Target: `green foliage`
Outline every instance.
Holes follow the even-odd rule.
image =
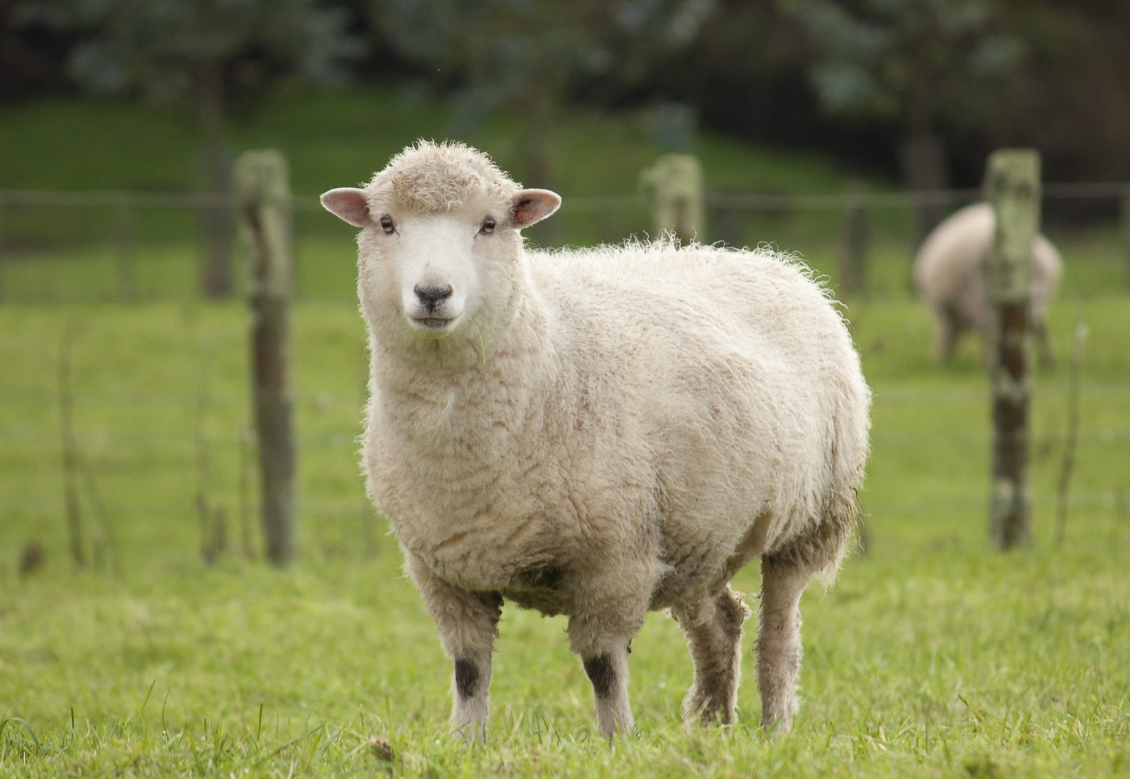
[[[1002,77],[1017,63],[1021,51],[1019,39],[1002,31],[985,0],[865,0],[856,14],[842,4],[818,0],[787,0],[786,9],[801,22],[813,41],[812,80],[825,107],[832,112],[893,120],[914,121],[915,112],[930,122],[938,112],[967,116],[983,106],[977,99],[987,89],[998,86]]]
[[[536,0],[481,0],[470,14],[460,0],[370,0],[373,23],[403,56],[438,74],[431,82],[452,88],[453,119],[449,131],[457,135],[473,132],[491,111],[506,111],[517,127],[527,164],[519,173],[548,181],[555,173],[548,149],[550,137],[555,136],[560,109],[570,100],[570,90],[580,82],[599,86],[607,94],[647,79],[649,65],[660,57],[670,55],[690,43],[713,8],[714,0],[669,0],[611,3],[606,0],[581,0],[565,3]]]
[[[41,24],[76,35],[79,41],[70,54],[68,65],[72,78],[99,94],[140,94],[158,103],[182,103],[191,99],[200,88],[201,72],[210,67],[223,69],[230,90],[258,92],[282,79],[299,79],[321,84],[341,80],[343,62],[359,54],[359,43],[346,30],[347,17],[341,8],[327,8],[312,0],[84,0],[58,0],[52,3],[22,2],[16,16],[25,24]]]

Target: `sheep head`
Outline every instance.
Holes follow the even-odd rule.
[[[484,327],[503,317],[521,282],[522,241],[519,231],[551,215],[560,206],[561,198],[549,190],[523,189],[482,153],[461,144],[420,143],[401,152],[363,188],[338,188],[321,195],[323,207],[359,229],[359,293],[364,314],[381,342],[402,341],[413,343],[443,339],[468,327],[482,335]]]

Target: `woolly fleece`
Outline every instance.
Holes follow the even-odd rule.
[[[362,454],[370,497],[390,522],[448,654],[460,663],[464,681],[473,662],[482,690],[455,696],[454,726],[463,734],[485,736],[491,651],[503,600],[568,618],[569,643],[596,677],[598,725],[608,736],[633,727],[627,696],[627,651],[648,610],[669,609],[687,633],[697,670],[685,707],[689,719],[733,721],[742,622],[748,612],[727,585],[736,571],[756,556],[772,562],[782,583],[768,598],[776,612],[762,614],[762,723],[786,730],[795,707],[800,594],[813,574],[833,575],[846,549],[867,460],[870,394],[844,321],[825,290],[799,261],[767,249],[745,250],[654,242],[566,251],[528,251],[518,230],[556,207],[542,190],[522,190],[481,153],[460,145],[421,142],[399,155],[360,192],[372,221],[359,235],[359,294],[370,337],[372,376]],[[413,274],[468,291],[464,308],[440,335],[424,332],[405,321]],[[530,198],[542,205],[531,221]],[[385,216],[395,235],[374,222]]]

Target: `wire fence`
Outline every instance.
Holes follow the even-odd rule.
[[[78,465],[67,466],[59,431],[62,392],[0,380],[0,467],[23,474],[0,494],[0,517],[60,524],[66,509],[65,468],[81,468],[108,523],[127,518],[183,523],[203,514],[201,496],[243,518],[254,514],[255,457],[248,457],[250,405],[246,391],[209,392],[204,404],[196,375],[157,391],[140,384],[109,390],[78,386],[68,401],[77,420],[71,442],[79,454]],[[18,303],[199,299],[202,261],[201,213],[234,208],[231,196],[199,193],[0,191],[0,306]],[[846,232],[865,215],[866,294],[905,297],[915,243],[913,209],[926,204],[948,209],[981,199],[979,189],[913,193],[866,191],[803,195],[783,193],[706,193],[706,241],[740,245],[774,244],[802,250],[810,263],[835,281]],[[1083,298],[1126,294],[1130,287],[1130,183],[1044,184],[1045,230],[1064,251],[1068,293]],[[364,399],[359,380],[353,392],[298,393],[295,402],[303,463],[301,514],[364,527],[365,549],[375,549],[375,519],[357,472],[357,438]],[[347,232],[310,197],[293,197],[295,295],[301,300],[332,300],[354,309],[354,257]],[[554,233],[531,232],[533,239],[548,246],[615,242],[651,231],[649,200],[641,195],[567,198]],[[928,459],[944,449],[958,462],[989,446],[989,426],[958,426],[924,432],[889,424],[875,427],[873,449],[884,457]],[[864,496],[865,510],[873,514],[984,513],[986,496],[966,484],[941,495],[910,500]],[[877,408],[905,405],[931,413],[947,406],[984,409],[988,392],[966,387],[897,387],[876,394]],[[1117,462],[1130,452],[1130,426],[1085,422],[1076,439],[1084,462]],[[1070,494],[1070,507],[1126,513],[1122,482],[1084,485]],[[1086,380],[1082,395],[1099,406],[1125,403],[1126,385],[1116,379]],[[1038,459],[1053,457],[1067,445],[1067,432],[1046,421],[1031,440]],[[1064,380],[1042,381],[1038,396],[1061,405],[1070,391]],[[1057,496],[1047,480],[1032,495],[1037,508],[1052,506]]]
[[[204,233],[208,212],[230,212],[236,206],[232,194],[164,192],[0,190],[0,301],[149,300],[200,296],[209,241]],[[838,282],[846,251],[860,255],[853,261],[868,266],[860,292],[884,296],[908,294],[909,266],[921,236],[915,225],[915,209],[930,207],[941,213],[982,198],[977,188],[916,192],[880,191],[856,187],[840,192],[818,194],[709,192],[703,195],[707,216],[697,238],[741,247],[768,244],[803,255],[817,270]],[[1082,296],[1108,293],[1113,286],[1130,291],[1130,183],[1118,182],[1045,183],[1042,188],[1045,229],[1067,260],[1067,293]],[[294,237],[294,292],[298,299],[349,299],[353,294],[353,258],[339,223],[323,211],[315,195],[290,198]],[[567,198],[559,215],[531,231],[533,241],[550,246],[614,243],[655,232],[650,198],[642,194]],[[238,267],[235,277],[242,282],[246,274]],[[242,254],[236,249],[234,263],[240,266]]]
[[[237,495],[241,484],[256,479],[254,460],[242,454],[252,438],[244,413],[246,398],[235,394],[210,396],[209,414],[216,419],[205,432],[187,423],[175,431],[145,430],[157,417],[189,420],[199,411],[198,400],[189,393],[105,393],[76,391],[74,401],[79,424],[72,441],[102,488],[102,510],[114,517],[191,521],[197,512],[199,482],[209,480],[220,504],[248,503],[232,513],[254,514],[254,498]],[[357,395],[297,396],[299,418],[297,442],[304,462],[312,462],[315,473],[302,488],[301,514],[309,519],[345,518],[376,522],[356,467],[362,401]],[[3,425],[0,449],[10,468],[18,460],[36,472],[41,482],[0,494],[0,517],[19,515],[64,516],[63,463],[56,413],[60,399],[56,394],[6,391],[0,391],[0,408],[20,420]],[[988,428],[926,432],[886,426],[874,431],[871,448],[880,457],[926,456],[943,468],[948,459],[968,460],[970,452],[987,452],[992,435]],[[904,500],[864,495],[864,509],[871,514],[915,515],[984,512],[986,495],[960,484],[942,498]],[[1085,459],[1120,459],[1130,450],[1130,426],[1083,427],[1075,441]],[[875,405],[914,405],[937,413],[945,403],[962,408],[984,403],[988,394],[924,389],[881,394]],[[1102,489],[1086,488],[1071,492],[1071,509],[1118,509],[1123,482],[1114,482]],[[1057,460],[1067,443],[1067,431],[1045,424],[1030,441],[1036,460]],[[1085,386],[1083,394],[1099,404],[1123,403],[1127,387],[1112,382]],[[137,494],[137,483],[156,474],[175,483],[161,498]],[[1050,482],[1033,491],[1036,508],[1050,508],[1058,498]],[[1039,390],[1042,404],[1060,400],[1066,389],[1052,385]],[[200,472],[201,447],[209,453],[208,473]],[[338,423],[311,422],[331,414]],[[327,473],[339,474],[325,485]]]

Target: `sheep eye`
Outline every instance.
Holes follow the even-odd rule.
[[[494,232],[496,227],[496,220],[492,217],[486,217],[481,226],[481,232],[485,234],[490,234]]]
[[[391,216],[385,215],[380,218],[379,223],[384,233],[390,235],[395,232],[395,226]]]

